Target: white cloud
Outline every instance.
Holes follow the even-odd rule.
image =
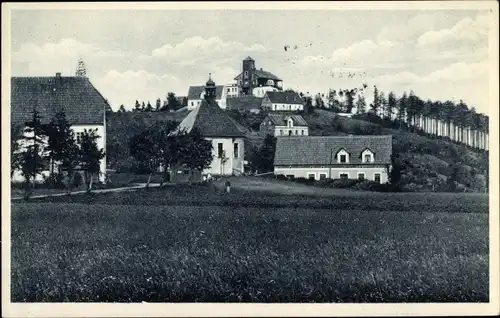
[[[468,17],[461,20],[450,28],[441,29],[436,31],[429,31],[421,35],[418,39],[418,45],[423,46],[437,44],[452,41],[470,41],[475,42],[487,38],[489,29],[489,17],[486,15],[478,15],[474,20]]]
[[[419,13],[409,19],[405,24],[396,25],[384,26],[380,32],[377,37],[378,41],[410,41],[427,30],[435,28],[436,24],[444,17],[440,15],[426,13]]]
[[[187,38],[180,43],[175,45],[170,44],[166,44],[158,48],[154,49],[149,57],[156,58],[165,58],[170,61],[177,61],[183,64],[194,64],[198,59],[209,57],[220,58],[226,56],[232,56],[236,54],[239,54],[255,52],[263,52],[267,50],[262,44],[253,44],[249,46],[246,46],[239,42],[235,41],[228,41],[226,42],[219,37],[204,38],[199,36],[195,36],[193,37]]]
[[[149,100],[153,106],[157,98],[164,100],[167,92],[173,91],[176,92],[185,90],[182,82],[176,76],[170,75],[158,75],[142,70],[135,71],[129,70],[124,72],[120,72],[115,70],[110,70],[101,77],[96,78],[93,83],[110,103],[115,111],[122,103],[128,110],[134,107],[135,100],[144,101],[146,104]]]

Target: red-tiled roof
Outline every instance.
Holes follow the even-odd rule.
[[[309,165],[329,165],[332,150],[334,156],[340,149],[344,149],[350,153],[349,163],[342,165],[358,164],[362,164],[361,153],[368,148],[374,153],[374,162],[369,164],[390,164],[392,151],[392,136],[358,136],[304,136],[296,137],[294,136],[277,138],[274,165],[278,166]],[[334,157],[332,163],[336,163]]]
[[[31,119],[33,109],[36,108],[42,117],[42,122],[47,123],[61,110],[65,110],[66,118],[70,124],[104,124],[104,112],[110,107],[108,103],[87,78],[83,77],[11,77],[11,121],[13,125],[23,125]]]

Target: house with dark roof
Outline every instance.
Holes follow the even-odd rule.
[[[268,71],[263,70],[262,68],[256,69],[255,65],[255,61],[250,57],[246,57],[242,62],[242,72],[233,79],[237,81],[237,83],[239,90],[239,95],[251,95],[255,92],[254,89],[259,88],[263,88],[267,87],[268,89],[281,91],[283,88],[283,80],[274,74]],[[262,97],[261,95],[256,97]]]
[[[284,91],[282,92],[266,92],[263,99],[262,104],[262,108],[272,111],[302,111],[304,108],[304,101],[299,94],[293,91]]]
[[[252,96],[248,96],[244,95],[236,98],[228,98],[226,101],[227,109],[232,110],[237,110],[241,112],[247,111],[255,114],[260,113],[261,109],[262,98]]]
[[[260,134],[265,135],[270,134],[277,137],[284,136],[309,136],[308,125],[302,116],[294,114],[287,114],[269,113],[260,124]]]
[[[368,136],[351,135],[347,136],[314,136],[300,137],[296,136],[277,138],[274,162],[274,174],[283,175],[293,178],[304,178],[318,180],[329,179],[365,179],[383,183],[388,182],[388,169],[391,165],[392,145],[392,136]]]
[[[245,133],[244,128],[239,125],[220,108],[216,100],[217,94],[217,87],[213,81],[209,79],[206,84],[204,97],[199,106],[195,107],[184,119],[180,124],[178,128],[189,132],[195,127],[199,130],[204,138],[211,141],[213,146],[213,160],[210,167],[204,170],[201,174],[208,175],[238,175],[243,173],[244,169],[244,143]]]
[[[59,111],[63,110],[78,142],[84,130],[94,129],[99,137],[97,143],[99,148],[106,149],[106,112],[111,108],[107,101],[86,77],[66,76],[61,76],[61,73],[56,73],[56,76],[48,77],[11,77],[11,127],[19,127],[21,131],[31,119],[34,108],[39,112],[42,124],[48,124]],[[106,158],[102,158],[101,162],[99,180],[105,182]],[[12,178],[13,182],[24,180],[19,171],[15,171]],[[48,175],[48,170],[42,172],[37,181]]]
[[[201,85],[197,86],[190,86],[189,89],[187,99],[187,106],[188,110],[192,110],[196,107],[199,106],[204,99],[205,91],[205,86]],[[225,101],[222,103],[224,92],[224,86],[220,85],[215,87],[216,93],[215,99],[217,103],[220,107],[225,106]]]

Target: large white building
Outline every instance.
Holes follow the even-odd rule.
[[[262,103],[262,108],[266,109],[270,111],[302,111],[304,108],[304,102],[300,95],[295,92],[291,91],[285,91],[283,92],[279,91],[275,92],[273,91],[269,91],[265,93]]]
[[[209,168],[205,169],[202,173],[204,175],[239,175],[243,173],[244,169],[244,158],[245,134],[238,126],[219,106],[216,100],[217,94],[217,86],[210,78],[206,84],[204,98],[184,119],[179,125],[179,129],[189,132],[196,127],[200,132],[204,138],[212,142],[213,150],[212,149],[213,160]]]
[[[23,132],[27,122],[32,119],[33,110],[36,109],[41,117],[42,124],[48,124],[59,111],[63,110],[70,125],[75,134],[77,141],[85,130],[94,130],[99,137],[97,143],[99,149],[106,149],[106,111],[111,109],[107,101],[91,83],[86,77],[66,77],[57,72],[55,77],[11,77],[11,126]],[[106,158],[104,157],[100,163],[99,181],[104,182],[106,171]],[[21,172],[16,170],[12,177],[12,182],[20,182],[24,180]],[[49,174],[49,163],[46,168],[35,180],[40,181]],[[26,146],[21,143],[21,147]]]
[[[391,165],[392,145],[392,136],[351,136],[294,136],[277,138],[274,166],[274,174],[297,178],[302,178],[318,180],[329,179],[364,179],[384,183],[388,182],[388,169]]]
[[[309,134],[308,124],[307,123],[302,116],[294,114],[289,115],[287,114],[283,114],[269,113],[260,124],[260,133],[264,135],[270,134],[276,137],[285,136],[308,136]]]

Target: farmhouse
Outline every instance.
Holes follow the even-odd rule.
[[[273,90],[281,91],[283,86],[283,81],[277,76],[270,72],[266,71],[261,68],[257,70],[255,66],[255,61],[250,57],[248,57],[243,60],[242,65],[242,71],[239,75],[234,78],[237,82],[237,85],[239,89],[239,95],[250,95],[257,94],[256,97],[263,97],[263,93],[267,90]]]
[[[187,100],[188,104],[187,105],[188,110],[192,110],[201,104],[201,103],[204,99],[205,91],[205,86],[190,86],[189,88]],[[221,103],[223,99],[224,91],[224,87],[225,86],[219,85],[215,87],[216,97],[215,95],[215,100],[219,106],[222,106]],[[225,100],[224,103],[225,105]]]
[[[304,108],[304,102],[297,92],[290,91],[286,91],[284,92],[266,92],[263,99],[262,104],[262,108],[272,111],[302,111]]]
[[[11,77],[11,126],[20,128],[20,132],[31,119],[33,110],[36,109],[40,115],[42,124],[48,124],[58,111],[63,110],[78,142],[84,130],[95,130],[99,138],[96,143],[100,149],[106,149],[106,110],[110,109],[108,102],[90,82],[87,77],[70,77],[62,76],[57,72],[55,77]],[[104,183],[106,170],[106,158],[101,159],[99,180]],[[13,171],[12,181],[19,182],[24,179],[19,171]],[[41,176],[37,176],[36,181],[41,180],[43,176],[48,176],[49,172],[47,164],[47,170],[42,172]]]
[[[217,93],[217,87],[210,77],[206,84],[204,97],[199,106],[196,106],[184,119],[179,125],[179,129],[185,129],[188,133],[195,127],[199,130],[204,138],[211,141],[213,148],[212,152],[213,156],[213,160],[210,167],[202,172],[202,174],[221,175],[238,175],[243,173],[244,169],[244,134],[237,124],[220,108],[216,101]]]
[[[392,145],[392,136],[317,136],[277,138],[274,166],[274,174],[297,178],[301,177],[309,179],[320,180],[329,178],[334,179],[365,179],[383,183],[388,181],[387,168],[391,165]]]
[[[282,136],[308,136],[308,125],[302,116],[293,114],[294,115],[290,115],[272,113],[267,115],[260,125],[260,133],[264,135],[270,134],[277,137]]]

